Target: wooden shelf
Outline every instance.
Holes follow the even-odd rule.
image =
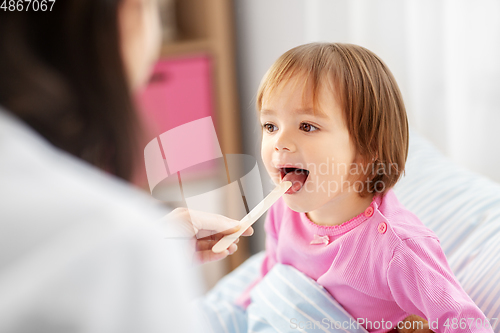
[[[209,54],[213,52],[211,40],[207,39],[195,39],[193,40],[182,40],[166,43],[162,46],[161,53],[161,57],[166,57],[187,56],[193,54],[207,53]]]

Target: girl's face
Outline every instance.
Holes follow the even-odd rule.
[[[347,197],[359,196],[353,189],[354,175],[349,173],[357,159],[356,150],[344,121],[341,108],[333,96],[322,87],[320,88],[315,113],[313,109],[312,88],[308,86],[304,92],[302,86],[303,78],[299,76],[291,80],[282,87],[278,87],[272,95],[265,94],[260,112],[260,119],[263,133],[261,151],[262,158],[265,166],[274,183],[278,184],[284,175],[283,168],[287,166],[305,169],[309,172],[303,187],[297,192],[293,194],[285,194],[284,199],[289,208],[298,212],[309,212],[321,209],[331,210],[328,206],[336,206]]]
[[[153,65],[159,55],[161,44],[161,24],[159,12],[159,0],[122,0],[119,9],[119,27],[121,43],[121,50],[128,79],[131,90],[134,91],[143,86],[147,82]]]

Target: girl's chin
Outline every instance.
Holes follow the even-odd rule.
[[[314,210],[314,208],[310,206],[307,202],[298,198],[300,193],[301,192],[298,192],[294,194],[286,194],[283,196],[285,204],[292,210],[299,213],[306,213],[312,210]]]

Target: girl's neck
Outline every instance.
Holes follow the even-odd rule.
[[[346,193],[342,193],[334,198],[324,205],[317,209],[306,214],[311,221],[319,225],[330,226],[339,225],[355,217],[364,212],[366,208],[370,205],[373,199],[373,194],[365,197],[360,197],[358,193],[354,191],[347,191]]]

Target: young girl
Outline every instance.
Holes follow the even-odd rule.
[[[288,179],[295,184],[269,211],[264,227],[267,233],[266,254],[261,271],[262,278],[276,263],[291,265],[318,282],[355,318],[363,318],[365,322],[392,322],[392,328],[411,315],[418,315],[437,325],[430,327],[437,332],[450,332],[452,325],[442,326],[447,321],[486,318],[464,291],[450,269],[438,239],[417,217],[402,206],[391,189],[403,173],[408,151],[408,128],[406,112],[400,91],[389,69],[375,54],[360,46],[345,44],[312,43],[291,49],[278,59],[264,77],[258,92],[257,103],[262,130],[262,156],[266,169],[275,184]],[[256,282],[239,298],[238,304],[245,307],[250,303],[249,292]],[[369,332],[385,332],[388,326],[378,329],[365,325]],[[471,327],[467,332],[492,331],[486,328]]]

